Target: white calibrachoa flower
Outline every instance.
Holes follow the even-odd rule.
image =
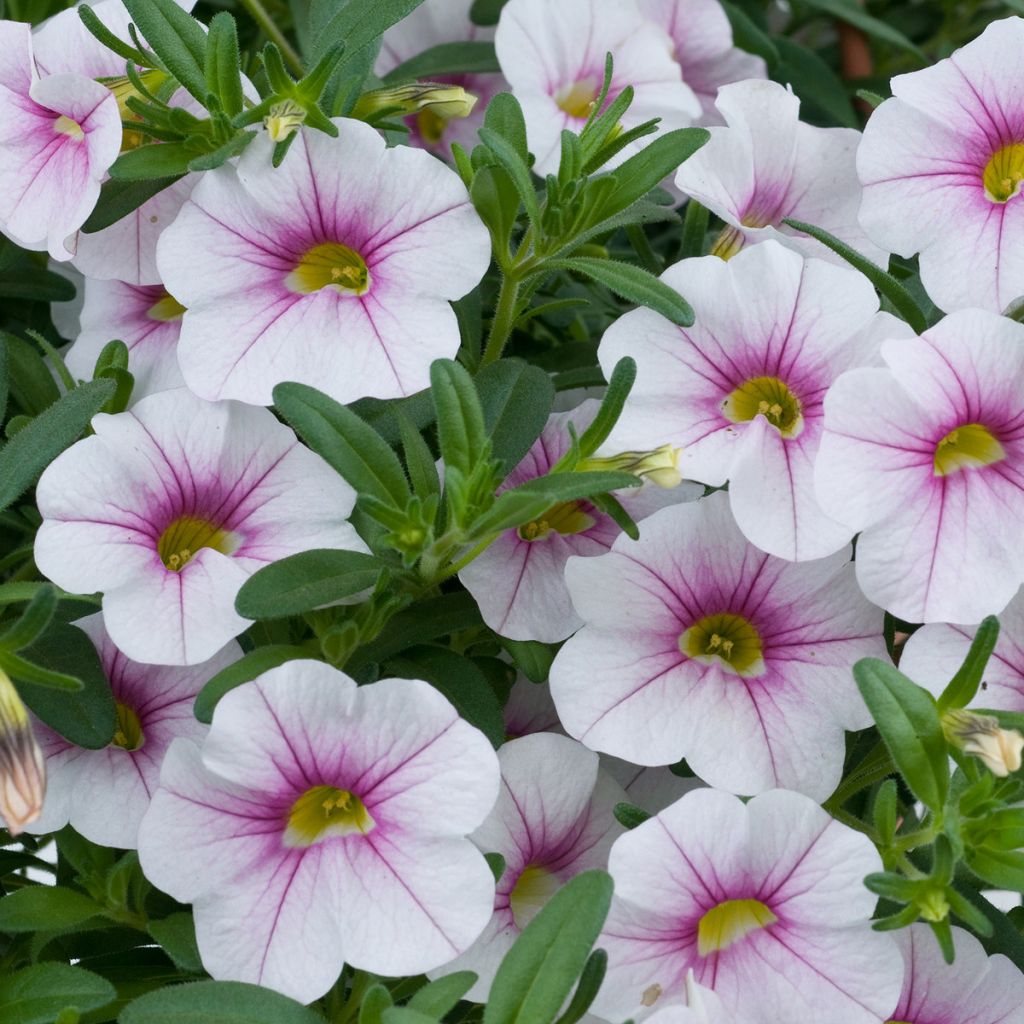
[[[856,557],[857,579],[868,598],[909,622],[975,622],[1006,605],[1024,580],[1024,548],[1017,542],[1024,523],[1024,326],[986,311],[966,310],[951,314],[919,338],[885,341],[880,351],[887,367],[853,369],[836,380],[825,400],[825,427],[815,471],[817,494],[826,511],[860,534]]]
[[[658,116],[663,131],[688,126],[701,115],[701,104],[691,88],[683,82],[680,67],[673,58],[673,42],[662,28],[645,18],[634,0],[618,0],[613,5],[600,0],[563,0],[555,5],[545,0],[512,0],[503,7],[495,38],[498,61],[524,111],[530,150],[536,157],[535,169],[541,176],[558,171],[562,130],[579,131],[589,117],[603,84],[607,54],[611,52],[614,64],[608,102],[612,101],[629,85],[635,90],[634,100],[621,123],[627,130]],[[640,150],[649,140],[649,136],[624,148],[608,166],[614,166]]]
[[[734,46],[732,29],[725,11],[718,0],[638,0],[641,12],[664,29],[672,40],[675,58],[682,70],[683,81],[696,93],[702,107],[701,124],[721,124],[721,117],[714,105],[720,86],[743,80],[767,78],[767,69],[765,61]]]
[[[40,723],[35,730],[46,760],[48,784],[41,817],[28,830],[35,833],[50,833],[68,824],[87,839],[101,845],[125,849],[135,849],[139,825],[158,784],[161,763],[172,741],[179,736],[200,742],[208,729],[193,714],[194,699],[209,678],[241,657],[242,651],[233,640],[207,662],[191,667],[150,666],[131,661],[115,647],[104,627],[102,615],[96,614],[76,622],[95,645],[116,703],[116,730],[109,746],[98,750],[80,748]]]
[[[1024,1024],[1024,975],[1008,958],[1000,954],[989,957],[977,939],[965,929],[952,927],[955,958],[952,964],[946,964],[934,936],[926,925],[916,924],[892,933],[902,953],[906,968],[899,1004],[890,1016],[895,1024]]]
[[[845,552],[816,562],[791,563],[763,554],[744,540],[729,513],[727,496],[720,492],[693,504],[664,509],[644,521],[638,542],[622,536],[604,557],[571,560],[565,574],[574,604],[586,624],[558,653],[551,670],[551,691],[565,730],[589,746],[640,765],[669,765],[685,757],[693,771],[708,784],[746,795],[782,785],[824,800],[841,778],[844,729],[865,729],[871,721],[848,668],[863,656],[885,657],[881,611],[862,599]]]
[[[1019,591],[1005,608],[999,612],[1000,630],[996,646],[985,668],[982,685],[971,703],[972,707],[1002,710],[1024,713],[1024,591]],[[920,628],[907,640],[900,658],[900,670],[938,697],[963,663],[971,645],[976,626],[934,623]]]
[[[494,29],[475,25],[470,18],[471,0],[426,0],[408,16],[387,30],[382,39],[381,49],[374,71],[380,78],[412,58],[437,45],[464,42],[482,42],[494,40]],[[446,117],[444,107],[430,106],[405,120],[410,129],[411,142],[448,158],[453,141],[469,152],[479,143],[477,135],[490,100],[507,85],[499,73],[438,75],[430,81],[460,87],[477,99],[472,113],[464,117]]]
[[[35,559],[42,573],[75,594],[102,591],[105,625],[115,644],[132,660],[160,664],[196,664],[206,660],[250,624],[234,610],[235,595],[247,578],[261,566],[298,552],[318,548],[366,549],[345,517],[352,511],[355,495],[351,488],[268,411],[235,403],[206,403],[182,388],[147,397],[128,412],[93,417],[94,435],[79,441],[50,464],[38,483],[36,495],[43,522],[36,536]]]
[[[737,1024],[734,1016],[727,1011],[719,998],[715,993],[696,984],[692,969],[687,972],[685,987],[685,1002],[673,1004],[659,1008],[651,1016],[642,1018],[646,1024]],[[648,994],[648,999],[654,1004],[659,1003],[660,991],[656,989]]]
[[[727,259],[745,245],[773,238],[800,252],[841,263],[841,259],[825,246],[781,223],[786,217],[821,227],[872,259],[885,261],[885,254],[870,242],[857,221],[862,192],[854,161],[860,134],[853,129],[812,127],[799,120],[799,99],[782,85],[768,81],[746,81],[722,86],[715,104],[727,127],[710,127],[711,139],[679,168],[675,180],[678,190],[707,207],[727,223],[711,252]]]
[[[507,739],[514,739],[537,733],[560,731],[560,723],[550,695],[550,689],[547,683],[533,683],[524,676],[520,675],[513,686],[503,708],[503,717]]]
[[[621,531],[615,521],[589,503],[573,501],[554,506],[541,519],[503,533],[459,573],[459,579],[476,600],[485,623],[501,635],[513,639],[551,643],[563,640],[583,624],[573,606],[563,577],[569,557],[605,554]],[[570,412],[553,414],[535,444],[499,488],[499,492],[545,475],[569,449],[571,438],[568,427],[571,422],[579,436],[592,423],[601,403],[589,399]],[[702,489],[691,484],[680,484],[675,465],[675,453],[663,448],[651,453],[650,464],[637,467],[655,476],[661,468],[676,486],[666,489],[647,483],[636,493],[620,492],[619,499],[637,521],[667,503],[695,499]],[[636,452],[639,461],[649,454]]]
[[[497,883],[493,916],[476,943],[463,955],[443,968],[445,974],[458,970],[474,970],[479,979],[467,995],[470,1000],[485,1002],[500,963],[523,929],[549,899],[567,880],[588,869],[605,869],[611,843],[625,831],[612,814],[615,804],[629,800],[623,789],[599,768],[597,755],[566,736],[539,733],[508,742],[499,749],[502,783],[495,808],[471,837],[481,852],[502,854],[506,869]]]
[[[1024,75],[1019,57],[1024,41],[1024,20],[1014,17],[990,24],[981,35],[934,66],[891,79],[892,96],[872,112],[856,159],[864,191],[860,222],[875,242],[905,257],[920,253],[920,276],[931,297],[945,311],[977,306],[999,312],[1024,294],[1024,200],[1019,198],[1024,177],[1024,103],[1020,102]]]
[[[868,838],[835,821],[808,797],[776,789],[747,802],[717,791],[699,789],[621,837],[613,846],[608,867],[616,885],[613,904],[598,945],[609,953],[608,972],[593,1011],[614,1021],[635,1015],[644,1006],[680,997],[691,969],[697,982],[714,990],[728,1011],[745,1024],[875,1024],[885,1019],[898,998],[904,969],[891,938],[869,928],[876,899],[863,885],[863,876],[882,867],[880,857]]]
[[[55,260],[68,260],[74,251],[67,244],[88,217],[98,199],[101,181],[120,151],[122,131],[118,105],[109,88],[85,76],[69,73],[40,76],[33,53],[32,37],[28,24],[0,20],[0,230],[26,249],[46,249]]]
[[[748,248],[726,263],[713,256],[682,261],[666,271],[661,280],[687,296],[695,311],[695,325],[682,329],[650,309],[638,308],[621,317],[604,333],[598,357],[606,375],[619,359],[628,355],[637,361],[637,380],[608,444],[628,448],[648,447],[654,437],[681,449],[680,470],[685,477],[719,488],[728,481],[730,505],[744,536],[766,552],[792,560],[814,559],[830,554],[849,543],[850,531],[823,511],[814,493],[813,468],[821,437],[824,393],[842,371],[875,362],[882,337],[912,333],[901,321],[880,312],[877,296],[867,279],[854,270],[803,257],[771,241]]]
[[[443,696],[423,681],[390,679],[359,687],[347,676],[319,662],[292,661],[227,694],[218,705],[203,747],[182,739],[173,744],[165,760],[160,784],[140,829],[139,856],[147,878],[176,899],[193,904],[199,949],[205,968],[216,978],[259,983],[307,1003],[321,995],[335,982],[343,964],[390,976],[417,974],[455,958],[477,938],[491,914],[495,884],[486,860],[466,836],[484,820],[499,791],[497,756],[481,733],[461,719]]]
[[[392,398],[413,393],[428,385],[431,361],[455,355],[460,343],[458,323],[448,300],[459,298],[477,284],[490,262],[490,237],[473,209],[464,185],[454,172],[424,151],[404,146],[389,149],[374,128],[354,120],[338,118],[338,138],[304,128],[280,168],[271,166],[272,141],[265,133],[248,147],[236,167],[226,165],[204,175],[175,221],[160,237],[156,261],[167,289],[185,308],[178,358],[188,387],[205,399],[231,398],[269,406],[274,385],[285,380],[309,384],[346,403],[365,396]]]
[[[129,350],[129,370],[134,376],[133,403],[150,394],[183,386],[183,380],[177,358],[177,347],[184,308],[160,285],[141,286],[113,280],[98,280],[89,278],[84,283],[84,302],[80,316],[80,332],[65,356],[67,368],[79,379],[90,380],[98,357],[110,339],[121,339]]]

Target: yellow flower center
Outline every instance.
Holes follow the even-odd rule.
[[[1011,143],[996,151],[985,166],[982,177],[986,198],[995,203],[1005,203],[1018,194],[1024,181],[1024,143]]]
[[[571,116],[578,119],[585,119],[589,117],[599,92],[599,84],[595,78],[589,77],[562,88],[555,95],[555,100],[560,109]]]
[[[437,143],[442,139],[447,128],[449,119],[439,114],[431,107],[425,107],[416,115],[418,132],[423,139],[431,143]]]
[[[234,534],[215,525],[207,520],[190,516],[182,516],[172,522],[162,533],[157,544],[157,551],[165,567],[171,571],[180,572],[201,548],[211,548],[225,554],[231,554],[239,547],[239,538]]]
[[[553,532],[562,535],[571,535],[585,531],[595,524],[594,518],[582,510],[580,503],[575,501],[556,504],[540,518],[519,527],[518,534],[521,539],[531,542],[545,539]]]
[[[139,717],[135,711],[122,702],[117,701],[115,706],[116,714],[116,727],[111,744],[127,751],[133,751],[142,747],[145,741]]]
[[[71,118],[64,115],[60,115],[55,119],[53,127],[56,132],[67,136],[77,142],[82,142],[85,138],[85,134],[81,125],[76,121]]]
[[[727,900],[703,914],[698,926],[698,954],[704,956],[724,950],[754,931],[772,926],[778,919],[764,903],[754,899]]]
[[[127,106],[128,98],[146,99],[126,76],[118,76],[98,79],[100,83],[106,86],[114,95],[117,102],[122,122],[139,122],[143,119]],[[143,144],[152,140],[140,132],[123,127],[121,151],[125,152],[137,148]],[[154,92],[170,77],[166,72],[157,69],[153,69],[141,74],[141,80],[147,91]]]
[[[375,829],[376,823],[359,797],[349,791],[326,785],[319,785],[306,790],[294,803],[289,813],[283,841],[287,847],[307,847],[334,836],[343,836],[357,833],[364,835]]]
[[[997,438],[984,425],[973,423],[958,427],[946,434],[937,444],[934,455],[934,476],[946,476],[967,469],[975,469],[996,463],[1005,458],[1005,450]]]
[[[368,267],[360,254],[344,244],[331,242],[314,246],[306,252],[286,279],[286,286],[295,293],[310,294],[324,288],[329,287],[344,295],[362,295],[370,289],[370,277]]]
[[[164,296],[153,304],[147,311],[147,317],[152,320],[164,322],[170,322],[180,319],[187,309],[171,295],[165,292]]]
[[[751,421],[759,415],[763,415],[771,425],[777,428],[784,438],[798,437],[803,428],[802,406],[799,400],[782,380],[776,377],[761,376],[749,379],[731,392],[722,403],[722,410],[728,420],[738,423]]]
[[[745,237],[742,231],[730,225],[726,225],[722,230],[713,244],[709,253],[724,260],[729,260],[741,250],[745,243]]]
[[[561,886],[563,882],[553,873],[540,865],[529,865],[521,872],[510,894],[510,905],[516,926],[521,929],[526,926]]]
[[[729,613],[720,613],[704,617],[687,629],[679,638],[679,646],[682,653],[693,659],[708,664],[717,664],[728,672],[744,677],[760,676],[765,670],[762,641],[755,626],[744,617]]]

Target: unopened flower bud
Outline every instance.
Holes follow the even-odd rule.
[[[642,478],[659,487],[670,489],[679,485],[682,479],[678,466],[678,460],[681,450],[667,444],[651,451],[629,451],[606,457],[595,457],[583,460],[577,468],[582,471],[617,471],[629,473]]]
[[[444,122],[454,118],[467,117],[472,111],[478,98],[459,86],[427,82],[371,91],[361,96],[351,115],[365,120],[385,110],[399,116],[409,116],[428,110],[437,118]]]
[[[943,889],[930,889],[916,900],[922,919],[930,922],[937,923],[946,919],[950,910],[949,904]]]
[[[1003,729],[996,718],[978,714],[962,709],[952,709],[942,715],[943,730],[948,741],[969,755],[979,757],[995,776],[1004,777],[1021,768],[1024,737],[1017,729]]]
[[[283,141],[300,128],[306,119],[306,110],[294,100],[288,99],[272,106],[270,111],[264,122],[265,127],[272,141],[276,143]]]
[[[0,669],[0,813],[11,835],[16,835],[41,815],[45,791],[45,762],[34,736],[26,708],[8,676]]]

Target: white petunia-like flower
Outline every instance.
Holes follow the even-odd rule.
[[[628,801],[627,793],[599,768],[597,755],[566,736],[540,733],[507,742],[498,752],[503,782],[493,811],[471,837],[482,853],[498,853],[505,859],[505,871],[497,883],[493,916],[474,946],[439,973],[471,969],[479,978],[467,995],[470,1000],[485,1002],[500,962],[526,926],[549,899],[567,880],[588,869],[606,869],[610,845],[624,830],[612,814],[616,804]]]
[[[861,134],[850,128],[816,128],[799,121],[800,100],[784,86],[770,81],[746,81],[722,86],[715,105],[727,126],[709,128],[711,139],[679,168],[674,183],[681,192],[702,204],[727,223],[711,252],[726,259],[748,244],[773,239],[801,253],[843,264],[842,259],[822,244],[782,223],[787,217],[823,228],[873,260],[885,262],[887,255],[870,241],[857,221],[862,192],[854,160]]]
[[[850,665],[863,656],[885,657],[881,611],[862,599],[845,552],[816,562],[793,563],[768,556],[744,541],[729,512],[727,495],[719,492],[692,504],[662,510],[644,521],[639,542],[620,537],[606,556],[571,560],[565,574],[573,602],[586,625],[560,649],[551,670],[552,695],[566,731],[592,748],[641,765],[669,765],[685,757],[692,770],[708,784],[744,795],[784,786],[824,800],[842,777],[843,731],[865,728],[872,722],[850,674]]]
[[[160,285],[134,285],[119,281],[87,278],[84,283],[84,302],[80,315],[80,331],[64,357],[68,369],[79,379],[90,380],[98,357],[111,338],[123,341],[130,352],[128,368],[135,378],[131,399],[133,403],[151,394],[184,386],[177,358],[177,348],[184,308]]]
[[[733,46],[733,32],[728,18],[719,0],[638,0],[641,12],[664,29],[672,40],[674,57],[681,67],[683,80],[696,94],[702,106],[702,114],[698,124],[722,124],[722,119],[714,104],[720,87],[734,82],[767,78],[767,67],[764,59]]]
[[[891,938],[869,927],[876,899],[863,885],[863,876],[882,867],[880,858],[870,839],[835,821],[808,797],[776,789],[747,802],[714,790],[698,790],[619,838],[611,850],[609,869],[615,883],[614,901],[598,945],[609,953],[609,968],[593,1011],[613,1021],[640,1014],[644,1008],[679,999],[685,991],[689,973],[718,996],[727,1011],[743,1024],[874,1024],[888,1019],[899,995],[904,969]]]
[[[96,204],[103,178],[120,151],[122,132],[117,100],[106,86],[83,75],[71,73],[39,75],[29,25],[20,22],[0,21],[0,230],[24,248],[48,251],[55,260],[69,260],[74,251],[73,238]]]
[[[1008,958],[1000,954],[988,957],[981,944],[972,934],[961,928],[952,927],[955,958],[952,964],[947,964],[931,930],[925,924],[916,924],[892,933],[903,956],[906,968],[899,1004],[890,1016],[894,1024],[1024,1024],[1024,975]]]
[[[494,29],[475,25],[470,18],[471,0],[426,0],[419,7],[384,33],[375,69],[376,74],[382,77],[407,61],[438,45],[465,42],[481,43],[494,39]],[[410,130],[410,142],[449,158],[451,143],[458,143],[469,153],[479,142],[477,135],[490,100],[507,86],[503,77],[495,72],[435,76],[431,82],[463,89],[476,100],[472,112],[465,116],[447,117],[444,105],[431,105],[404,119]]]
[[[205,403],[183,388],[146,397],[127,413],[97,415],[92,422],[94,433],[66,450],[44,472],[35,491],[43,522],[35,538],[35,560],[43,574],[74,594],[102,591],[105,625],[115,644],[130,658],[144,663],[190,665],[206,661],[250,623],[235,612],[234,599],[245,580],[262,566],[297,552],[318,548],[366,549],[346,518],[354,506],[354,490],[268,411],[235,403]]]
[[[174,898],[193,904],[198,944],[204,966],[214,978],[253,982],[307,1003],[327,992],[345,964],[386,976],[418,974],[451,960],[471,946],[492,914],[494,879],[482,853],[466,838],[486,817],[498,794],[499,770],[495,752],[481,733],[461,719],[442,695],[422,681],[389,679],[362,686],[321,662],[291,661],[228,693],[219,703],[203,746],[181,739],[172,745],[139,836],[139,857],[147,878]]]
[[[870,115],[857,156],[857,166],[864,188],[860,222],[874,242],[906,258],[918,253],[921,279],[931,298],[946,311],[972,307],[1001,312],[1024,294],[1024,125],[1024,103],[1021,99],[1024,73],[1019,54],[1024,43],[1024,19],[1013,17],[990,24],[980,36],[929,68],[892,78],[892,95]]]
[[[629,85],[634,89],[634,100],[622,120],[622,127],[627,130],[653,118],[661,118],[661,131],[688,126],[701,116],[700,100],[683,80],[680,67],[673,58],[674,43],[662,27],[645,18],[634,0],[617,0],[613,5],[602,0],[561,0],[556,5],[544,0],[511,0],[503,8],[494,41],[500,65],[524,111],[530,150],[536,158],[535,169],[541,176],[558,171],[562,130],[580,131],[587,120],[602,89],[607,55],[613,56],[613,74],[605,107]],[[649,136],[625,147],[608,166],[614,166],[638,151],[650,140]]]
[[[639,308],[624,315],[604,333],[598,356],[606,375],[619,359],[628,355],[637,361],[637,380],[607,445],[634,448],[666,442],[680,449],[680,471],[684,477],[719,488],[728,481],[731,510],[746,538],[768,553],[792,560],[818,559],[849,544],[850,530],[824,512],[814,493],[813,469],[822,433],[824,396],[829,386],[845,370],[876,362],[881,338],[913,333],[902,322],[880,311],[877,297],[868,280],[854,270],[803,257],[770,241],[746,249],[726,263],[713,256],[681,261],[666,271],[661,279],[687,297],[696,312],[694,326],[678,327],[650,309]]]
[[[87,839],[101,845],[125,849],[135,849],[139,825],[158,783],[161,764],[173,740],[182,737],[200,742],[208,729],[194,717],[193,704],[198,692],[211,677],[241,657],[242,651],[233,640],[206,662],[189,667],[143,665],[130,660],[116,648],[105,630],[101,613],[75,622],[90,638],[97,650],[116,703],[116,730],[109,746],[97,750],[80,748],[39,722],[35,729],[46,760],[48,784],[41,817],[27,829],[35,833],[50,833],[68,824]]]
[[[556,504],[537,520],[503,533],[459,573],[459,579],[477,601],[484,621],[496,632],[511,639],[551,643],[563,640],[583,624],[572,604],[564,578],[565,565],[571,556],[588,557],[605,553],[621,531],[612,518],[584,500]],[[647,482],[635,491],[620,492],[618,496],[625,509],[638,521],[666,504],[696,499],[703,489],[689,483],[681,483],[675,465],[677,454],[664,445],[656,451],[625,453],[634,473],[656,478],[664,470],[666,488]],[[552,414],[536,443],[500,486],[499,492],[547,474],[568,450],[571,444],[570,423],[580,436],[595,418],[601,403],[590,398],[572,411]],[[597,460],[593,468],[607,468]]]
[[[280,168],[271,166],[272,140],[264,134],[248,147],[236,167],[226,165],[204,175],[174,222],[160,237],[156,259],[166,289],[185,307],[178,357],[187,385],[207,400],[230,398],[269,406],[275,384],[289,380],[310,384],[344,404],[365,396],[392,398],[413,393],[429,385],[429,366],[434,359],[454,356],[460,344],[459,326],[448,300],[457,299],[477,284],[490,262],[490,237],[473,209],[466,188],[454,172],[424,151],[405,146],[388,149],[376,130],[359,121],[338,118],[338,138],[304,128]]]
[[[920,337],[886,341],[881,350],[886,367],[853,369],[839,377],[826,396],[824,431],[815,468],[816,493],[827,513],[846,524],[851,535],[860,530],[856,559],[857,580],[868,598],[908,622],[974,622],[1006,606],[1024,580],[1024,548],[1017,542],[1024,524],[1024,325],[982,310],[963,310],[950,315]]]

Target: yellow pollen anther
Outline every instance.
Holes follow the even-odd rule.
[[[754,931],[769,927],[779,920],[767,905],[756,899],[734,899],[718,904],[703,915],[698,925],[698,955],[703,956],[724,950]]]
[[[585,120],[590,116],[597,98],[599,88],[599,84],[595,78],[583,78],[555,93],[555,100],[560,109],[574,118]]]
[[[292,291],[299,294],[310,294],[328,286],[343,295],[364,295],[369,289],[371,284],[369,271],[365,261],[357,251],[341,243],[332,242],[314,246],[305,253],[285,280],[286,286]]]
[[[937,443],[933,459],[934,476],[945,476],[967,469],[976,469],[996,463],[1005,458],[1005,451],[1001,443],[988,428],[977,422],[960,426],[950,431]]]
[[[751,422],[760,414],[786,438],[799,436],[803,428],[802,406],[799,399],[780,378],[767,376],[749,378],[736,388],[723,400],[721,408],[725,417],[733,423]]]
[[[67,116],[61,115],[55,119],[53,127],[56,132],[64,135],[77,142],[82,142],[85,138],[85,134],[83,128],[78,122]]]
[[[992,203],[1004,204],[1020,193],[1024,177],[1024,143],[1016,142],[1002,147],[993,154],[983,170],[982,179],[985,195]]]
[[[376,827],[376,823],[360,798],[350,791],[327,785],[313,786],[301,794],[292,806],[288,815],[283,841],[286,846],[297,847],[307,847],[331,837],[355,834],[365,835]]]
[[[133,751],[142,747],[145,741],[139,717],[135,711],[122,702],[117,701],[115,706],[116,716],[116,727],[111,744],[128,751]]]
[[[583,532],[595,524],[595,519],[583,510],[580,502],[572,501],[558,504],[549,509],[543,516],[520,527],[517,532],[521,540],[532,541],[545,540],[552,532],[565,536]]]
[[[729,673],[745,677],[760,676],[765,670],[762,641],[754,624],[742,616],[724,612],[704,617],[684,631],[679,640],[679,646],[682,653],[693,659],[709,664],[716,664]]]
[[[201,548],[211,548],[225,554],[231,554],[239,548],[240,540],[236,535],[206,520],[190,516],[181,516],[165,528],[157,543],[157,552],[168,571],[180,572]]]

